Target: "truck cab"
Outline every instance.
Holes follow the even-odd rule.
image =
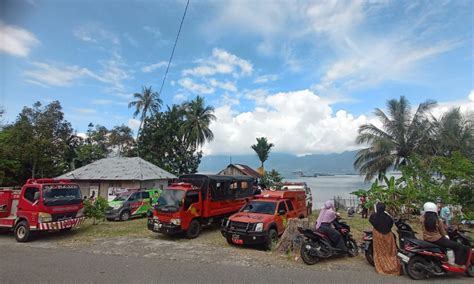
[[[29,179],[20,191],[12,190],[8,189],[0,190],[0,227],[13,229],[15,237],[18,242],[27,242],[31,237],[32,233],[36,231],[63,230],[68,230],[81,224],[85,220],[83,208],[81,192],[78,185],[70,182],[69,180],[47,179]]]
[[[287,225],[288,219],[293,218],[303,218],[307,217],[307,211],[304,191],[264,191],[254,199],[241,208],[241,210],[222,222],[221,232],[229,244],[236,244],[240,245],[249,244],[261,244],[268,249],[277,241],[278,237],[282,235]]]
[[[153,215],[148,218],[148,227],[151,231],[166,234],[170,234],[185,233],[187,238],[194,238],[199,235],[202,226],[218,221],[236,212],[246,203],[246,199],[252,199],[256,190],[254,177],[237,176],[201,175],[195,174],[193,175],[184,175],[179,178],[179,182],[173,184],[163,190],[154,208]]]
[[[313,200],[311,188],[308,186],[306,182],[285,182],[281,185],[283,189],[293,191],[297,190],[301,190],[305,191],[306,195],[306,206],[308,211],[308,215],[311,215],[312,213]]]

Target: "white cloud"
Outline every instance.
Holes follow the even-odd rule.
[[[212,76],[218,74],[231,74],[235,77],[246,76],[251,75],[253,71],[253,67],[250,62],[226,51],[218,48],[213,48],[212,54],[209,58],[205,59],[198,60],[198,66],[194,68],[190,69],[186,69],[182,71],[183,76],[192,76],[203,77]]]
[[[442,116],[442,114],[454,108],[460,108],[461,113],[467,114],[474,115],[474,90],[471,90],[471,91],[466,99],[457,100],[455,101],[451,101],[439,102],[435,108],[433,109],[431,113],[432,113],[434,117],[438,118]]]
[[[70,85],[77,80],[83,78],[87,76],[96,76],[89,70],[75,65],[71,66],[56,66],[49,64],[41,62],[35,62],[32,64],[36,69],[27,71],[24,74],[28,82],[35,83],[44,86],[65,86]]]
[[[95,105],[119,105],[124,106],[128,105],[127,102],[114,100],[104,99],[96,99],[91,101],[91,103]]]
[[[87,108],[75,108],[76,111],[82,114],[93,114],[97,112],[95,109]]]
[[[0,21],[0,52],[6,53],[12,55],[22,57],[28,56],[32,48],[40,43],[36,37],[30,32],[26,30],[19,27],[7,25]]]
[[[120,38],[113,33],[103,28],[100,24],[94,23],[87,23],[89,24],[82,25],[78,27],[73,30],[73,35],[77,38],[85,42],[100,43],[104,41],[109,42],[115,45],[120,45]]]
[[[128,127],[129,127],[135,132],[137,131],[140,126],[140,120],[134,119],[129,119],[127,123]]]
[[[126,89],[123,83],[123,81],[131,79],[132,77],[126,69],[125,70],[126,65],[120,55],[115,52],[110,59],[101,62],[102,70],[93,76],[96,79],[100,81],[109,85],[107,91],[115,93],[125,93]]]
[[[236,112],[229,104],[216,108],[215,113],[217,120],[211,124],[211,128],[214,133],[215,140],[204,146],[205,154],[231,153],[240,154],[251,152],[250,146],[255,142],[255,137],[266,136],[275,146],[274,152],[287,152],[297,154],[302,154],[328,152],[339,152],[358,148],[354,141],[357,134],[358,127],[368,121],[364,115],[357,117],[343,110],[335,112],[329,103],[309,90],[265,95],[264,91],[259,93],[260,102],[252,111],[244,112]]]
[[[206,85],[197,83],[195,82],[190,78],[185,77],[187,78],[183,78],[178,81],[178,84],[185,89],[194,93],[201,94],[210,94],[214,93],[215,89]]]
[[[269,74],[265,75],[262,75],[257,77],[254,81],[254,83],[261,83],[261,84],[270,82],[275,81],[279,79],[279,76],[275,74]]]
[[[211,78],[210,80],[209,78],[209,83],[212,87],[216,87],[224,90],[232,92],[236,92],[237,90],[235,83],[227,81],[225,82],[221,82],[213,78]]]
[[[471,102],[474,102],[474,90],[471,90],[471,91],[468,97]]]
[[[160,61],[160,62],[153,64],[152,64],[142,67],[142,72],[147,73],[153,72],[155,70],[162,67],[166,67],[168,63],[169,62],[164,61]]]

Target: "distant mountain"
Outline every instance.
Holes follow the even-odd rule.
[[[317,154],[302,156],[299,157],[294,155],[281,153],[271,153],[269,160],[264,163],[267,170],[271,169],[275,169],[284,175],[288,176],[295,172],[302,172],[306,175],[312,175],[316,173],[337,174],[356,174],[353,165],[354,158],[357,151],[348,151],[338,154]],[[216,173],[226,167],[230,162],[244,164],[256,169],[260,164],[256,155],[238,155],[234,156],[222,155],[212,155],[203,157],[199,168],[199,172],[208,173]]]

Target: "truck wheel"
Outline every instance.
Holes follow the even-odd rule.
[[[278,234],[276,230],[274,229],[270,229],[268,233],[268,236],[267,241],[265,244],[265,248],[266,250],[270,250],[277,244],[278,238]]]
[[[30,229],[28,224],[27,221],[20,221],[15,227],[14,233],[15,237],[15,239],[19,242],[27,242],[29,241],[30,233]]]
[[[226,239],[226,240],[229,245],[234,245],[234,242],[233,244],[231,236],[227,236]]]
[[[186,237],[189,239],[193,239],[199,236],[201,228],[201,225],[199,221],[195,219],[190,222],[188,229],[186,232]]]
[[[130,219],[130,212],[128,210],[124,210],[120,215],[120,220],[122,221],[126,221]]]

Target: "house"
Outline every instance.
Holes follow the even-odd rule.
[[[90,196],[94,191],[96,196],[101,196],[105,198],[113,193],[115,189],[136,189],[163,188],[168,186],[169,182],[178,177],[162,169],[157,166],[138,157],[113,157],[99,160],[87,165],[57,177],[71,180],[79,185],[84,196]]]
[[[252,176],[259,179],[262,177],[258,172],[246,165],[240,164],[229,164],[227,167],[219,172],[218,175],[241,175]]]

